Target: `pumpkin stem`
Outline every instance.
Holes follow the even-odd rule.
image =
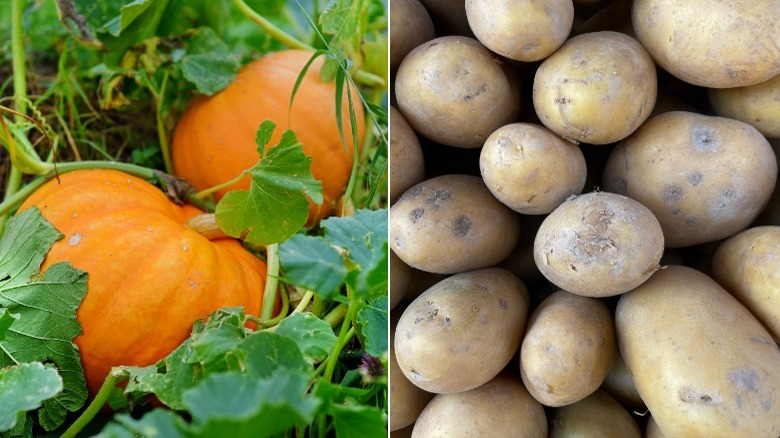
[[[217,224],[214,213],[204,213],[191,217],[185,222],[184,226],[194,231],[210,240],[214,240],[220,238],[231,237],[222,230]]]

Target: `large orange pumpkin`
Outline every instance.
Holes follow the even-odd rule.
[[[84,332],[73,341],[79,347],[89,393],[94,396],[113,365],[147,366],[163,358],[189,336],[194,321],[221,307],[243,305],[247,313],[257,315],[260,310],[266,275],[265,264],[244,249],[238,241],[226,237],[211,241],[183,225],[188,218],[201,212],[195,207],[175,205],[156,187],[141,179],[114,170],[85,170],[62,174],[59,182],[52,180],[33,193],[21,207],[20,212],[34,205],[65,237],[54,244],[44,261],[42,269],[64,260],[88,273],[88,292],[76,314]]]
[[[181,117],[175,129],[172,142],[172,159],[175,174],[184,178],[199,191],[233,179],[243,170],[253,166],[259,159],[255,138],[260,122],[272,119],[278,126],[268,146],[277,144],[285,127],[292,128],[303,145],[305,154],[312,157],[311,170],[314,177],[322,181],[324,202],[319,206],[310,201],[309,225],[313,225],[332,212],[349,179],[353,160],[353,147],[346,89],[342,103],[342,121],[346,144],[342,143],[335,115],[336,88],[334,82],[323,82],[320,78],[323,57],[317,58],[309,69],[296,93],[291,113],[289,109],[290,98],[297,78],[312,55],[311,51],[288,50],[268,54],[244,66],[229,86],[211,97],[202,96],[193,99]],[[356,112],[358,139],[362,141],[364,129],[364,113],[356,91],[352,90],[353,103]],[[229,190],[249,188],[250,180],[248,175],[240,183],[214,193],[218,200]]]

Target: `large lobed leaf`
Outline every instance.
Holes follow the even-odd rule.
[[[42,217],[37,208],[31,208],[8,220],[6,229],[0,241],[0,305],[17,317],[7,325],[7,331],[1,344],[0,367],[36,362],[49,362],[55,364],[62,378],[63,388],[55,397],[43,401],[43,408],[38,412],[40,424],[47,430],[51,430],[62,424],[68,411],[75,411],[83,405],[87,396],[87,392],[79,353],[72,340],[81,333],[81,327],[76,318],[76,311],[87,291],[87,274],[64,263],[54,264],[41,274],[40,266],[48,250],[62,235]],[[9,321],[5,318],[3,326]]]

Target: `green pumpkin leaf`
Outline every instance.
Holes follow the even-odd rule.
[[[135,438],[139,436],[154,438],[183,438],[187,436],[184,431],[187,427],[186,423],[172,411],[159,409],[156,409],[147,413],[141,418],[137,420],[127,414],[119,414],[114,417],[114,422],[108,424],[100,434],[94,438]]]
[[[184,79],[194,84],[198,91],[207,95],[213,95],[229,85],[236,75],[240,67],[240,61],[230,54],[227,44],[210,28],[203,27],[195,30],[191,36],[185,40],[186,54],[179,59],[177,64],[181,69]]]
[[[46,367],[40,362],[31,362],[0,369],[0,431],[7,431],[16,425],[19,414],[40,408],[43,401],[50,399],[63,390],[63,380],[54,368]]]
[[[388,209],[372,210],[361,209],[357,211],[354,216],[327,219],[322,222],[322,226],[325,230],[325,239],[332,244],[346,249],[349,258],[356,266],[356,275],[352,276],[347,279],[358,294],[365,298],[374,298],[387,293],[388,248],[387,233]]]
[[[0,306],[19,317],[7,329],[0,354],[0,367],[33,362],[50,362],[56,365],[63,379],[63,390],[54,397],[43,402],[43,408],[38,411],[40,423],[46,430],[52,430],[62,424],[68,411],[75,411],[82,407],[87,397],[87,392],[79,353],[72,341],[82,330],[76,318],[76,311],[87,291],[87,274],[65,263],[57,263],[40,274],[40,266],[48,250],[62,235],[33,207],[10,219],[0,241]]]
[[[335,345],[337,338],[329,324],[311,313],[305,312],[301,312],[290,316],[282,320],[276,328],[274,334],[285,336],[295,341],[303,353],[311,362],[323,360]]]
[[[342,285],[345,281],[348,272],[346,268],[344,258],[337,249],[321,237],[297,234],[291,237],[279,246],[279,255],[281,264],[284,268],[286,277],[293,283],[312,291],[328,299],[335,299],[338,295]]]
[[[314,179],[310,170],[311,158],[304,154],[302,145],[292,131],[286,130],[283,134],[279,143],[267,150],[260,160],[249,172],[252,178],[249,191],[235,190],[227,193],[217,205],[215,214],[218,225],[228,234],[255,245],[267,245],[283,241],[296,233],[305,225],[309,209],[308,197],[318,204],[322,203],[322,195],[321,182]],[[261,141],[271,138],[265,134],[270,122],[265,122],[260,127],[257,138]],[[259,144],[259,148],[265,148],[266,144]]]
[[[349,438],[380,437],[387,436],[387,430],[384,415],[382,411],[372,406],[361,405],[333,404],[329,413],[333,418],[333,423],[335,428],[336,434],[339,438]]]
[[[388,350],[388,300],[386,295],[373,300],[359,310],[356,318],[357,322],[357,333],[362,345],[367,353],[373,356],[377,357]]]
[[[108,0],[76,0],[75,3],[78,13],[86,17],[88,26],[109,51],[121,51],[155,35],[168,4],[168,0],[138,0],[130,2],[119,2]]]
[[[313,365],[306,358],[296,341],[289,337],[266,331],[261,331],[250,335],[237,347],[246,354],[245,366],[249,374],[261,378],[267,378],[278,370],[297,371],[308,374],[313,373]]]
[[[184,397],[189,410],[192,414],[193,420],[191,428],[196,436],[227,436],[239,438],[265,436],[269,436],[312,422],[320,402],[305,393],[310,379],[307,374],[288,370],[281,369],[264,379],[256,379],[245,374],[228,373],[211,376],[203,381],[196,387],[186,392]]]

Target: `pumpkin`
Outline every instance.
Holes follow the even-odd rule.
[[[200,96],[192,99],[175,127],[171,148],[174,173],[186,179],[197,190],[203,190],[231,180],[244,170],[253,166],[259,158],[255,141],[257,129],[263,120],[272,120],[278,125],[268,146],[277,144],[286,126],[292,129],[303,145],[304,153],[312,158],[311,171],[314,177],[322,182],[323,202],[320,206],[310,201],[310,211],[306,225],[313,226],[321,219],[331,214],[349,179],[353,162],[353,146],[346,88],[342,102],[342,120],[345,144],[340,136],[335,111],[336,88],[334,82],[323,82],[319,76],[324,58],[318,57],[310,67],[296,93],[291,112],[290,99],[296,80],[313,53],[300,50],[286,50],[268,54],[247,64],[227,87],[213,96]],[[351,93],[356,115],[358,141],[363,140],[364,124],[364,112],[356,90],[352,89]],[[238,183],[215,192],[217,201],[231,189],[249,190],[250,178],[248,174]]]
[[[266,265],[234,239],[221,238],[211,241],[185,225],[188,219],[203,212],[192,206],[174,204],[157,188],[144,180],[113,170],[81,170],[63,174],[39,188],[20,206],[20,212],[35,205],[65,237],[54,244],[44,260],[42,270],[55,263],[65,261],[88,273],[87,292],[76,314],[84,332],[73,340],[79,349],[89,393],[94,396],[112,367],[122,365],[147,366],[165,357],[188,337],[195,321],[222,307],[243,306],[247,314],[259,315],[266,275]]]

